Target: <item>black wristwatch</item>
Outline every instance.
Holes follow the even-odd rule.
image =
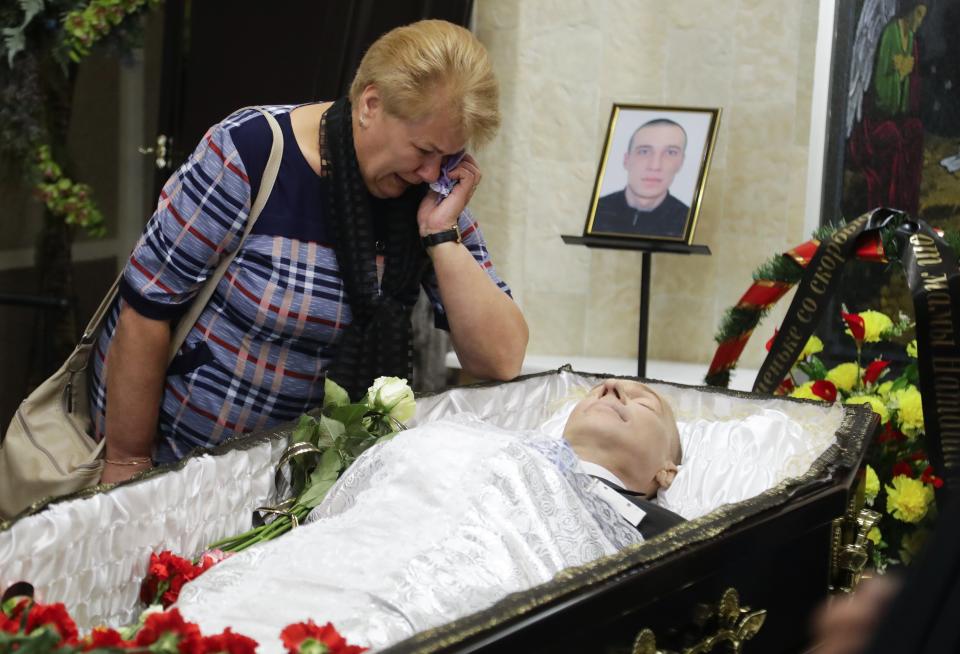
[[[425,249],[442,243],[452,241],[458,243],[462,242],[459,224],[456,224],[448,229],[421,237],[421,243]]]

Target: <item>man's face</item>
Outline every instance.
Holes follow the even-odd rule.
[[[665,197],[674,178],[684,162],[685,135],[682,129],[674,125],[658,124],[641,128],[633,136],[629,151],[624,155],[624,166],[628,175],[627,184],[631,193],[644,200],[660,202]]]
[[[640,481],[640,488],[647,493],[656,475],[672,457],[674,439],[678,440],[675,418],[668,404],[648,386],[632,380],[609,379],[595,387],[576,405],[565,426],[564,435],[578,452],[601,451],[631,471],[631,476]]]

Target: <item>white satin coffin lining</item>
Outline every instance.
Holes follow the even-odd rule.
[[[0,535],[0,588],[23,579],[34,584],[39,602],[64,602],[83,631],[99,624],[129,624],[139,614],[138,592],[151,552],[168,549],[187,557],[197,556],[207,543],[249,529],[254,508],[274,501],[273,483],[274,467],[286,443],[281,439],[245,450],[236,449],[214,456],[206,455],[189,460],[181,470],[131,484],[92,497],[55,504],[39,514],[22,519]],[[672,404],[682,428],[685,460],[673,488],[658,501],[689,518],[728,502],[758,493],[779,478],[807,469],[817,453],[833,442],[842,417],[841,408],[769,398],[743,398],[654,382],[652,386]],[[563,372],[495,386],[453,389],[442,394],[419,399],[414,425],[467,411],[503,429],[543,429],[557,437],[569,410],[601,377]],[[722,433],[745,452],[761,453],[765,466],[773,466],[782,443],[770,433],[792,439],[782,466],[774,474],[742,459],[722,458],[723,447],[709,448]],[[752,431],[769,419],[767,435]],[[721,478],[696,484],[709,473]],[[757,478],[740,483],[752,471]],[[704,462],[706,472],[699,470],[701,455]]]

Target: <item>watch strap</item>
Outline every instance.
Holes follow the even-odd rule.
[[[448,229],[421,237],[421,242],[424,248],[428,248],[446,242],[462,243],[459,224],[456,224]]]

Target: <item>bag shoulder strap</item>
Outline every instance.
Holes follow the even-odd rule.
[[[168,360],[172,360],[208,302],[222,277],[252,229],[271,193],[279,171],[283,149],[283,136],[278,122],[269,112],[260,107],[252,107],[265,116],[273,135],[272,146],[259,189],[246,222],[245,228],[237,248],[223,258],[195,297],[190,308],[178,323],[171,340]],[[90,320],[81,337],[81,344],[92,343],[117,295],[120,281],[123,275],[121,271]]]
[[[239,251],[264,207],[269,197],[276,180],[281,162],[283,150],[283,136],[278,122],[269,112],[259,107],[255,108],[265,116],[273,134],[273,142],[258,193],[248,216],[244,232],[236,249],[223,258],[195,298],[189,310],[178,323],[171,341],[168,360],[172,360],[209,301],[224,273]]]

